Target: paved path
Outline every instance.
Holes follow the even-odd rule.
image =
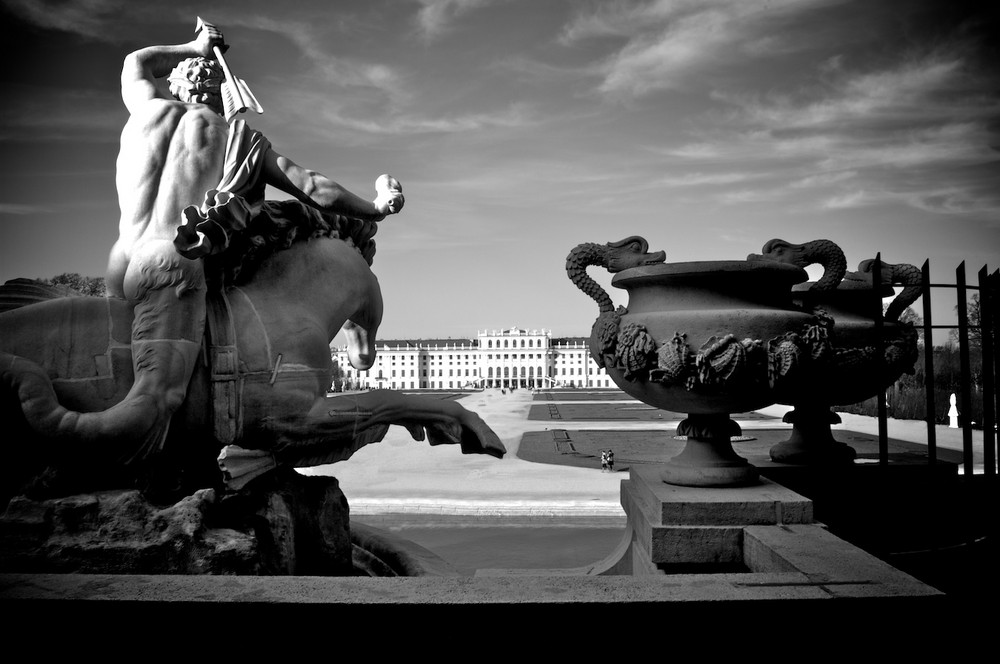
[[[523,434],[530,431],[563,430],[661,430],[672,437],[678,420],[610,421],[561,420],[556,422],[527,419],[534,399],[527,389],[503,394],[498,390],[488,390],[464,396],[461,401],[466,407],[479,413],[501,438],[509,452],[503,460],[477,455],[462,455],[457,446],[432,446],[412,440],[404,429],[392,426],[383,442],[367,446],[346,462],[305,470],[310,474],[327,474],[337,476],[355,514],[416,513],[482,516],[571,517],[605,517],[624,516],[620,503],[620,484],[628,473],[603,473],[598,469],[526,461],[515,456]],[[785,406],[774,406],[757,411],[762,417],[736,419],[749,437],[755,429],[791,429],[779,419],[790,409]],[[923,444],[926,439],[926,425],[921,422],[889,420],[889,438]],[[849,414],[841,414],[844,423],[834,426],[834,432],[851,431],[877,436],[877,419]],[[938,445],[943,449],[962,449],[962,431],[938,426]],[[975,432],[975,443],[980,464],[982,457],[982,432]],[[540,403],[561,403],[554,398]],[[612,400],[620,407],[622,400]]]

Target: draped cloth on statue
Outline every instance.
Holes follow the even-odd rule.
[[[259,211],[263,202],[266,182],[262,176],[264,158],[271,144],[260,132],[250,129],[243,119],[235,119],[230,126],[223,175],[218,187],[207,192],[201,206],[190,205],[182,211],[184,224],[178,227],[174,243],[178,252],[186,258],[195,259],[220,253],[228,247],[233,234],[242,232],[251,218]]]

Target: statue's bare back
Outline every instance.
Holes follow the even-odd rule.
[[[124,282],[135,248],[147,242],[172,242],[182,219],[182,210],[189,205],[199,205],[205,194],[219,183],[223,168],[228,131],[225,120],[205,105],[154,98],[147,101],[131,115],[122,132],[121,147],[117,163],[117,187],[121,211],[119,237],[110,254],[107,285],[109,292],[116,296],[134,298],[137,293],[126,291]],[[193,269],[197,270],[197,261],[191,261]]]

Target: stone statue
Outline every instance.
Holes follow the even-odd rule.
[[[131,115],[123,131],[117,166],[117,186],[121,211],[119,238],[111,250],[106,283],[110,295],[124,298],[134,307],[132,349],[135,376],[132,388],[124,400],[111,409],[66,421],[68,435],[88,437],[133,436],[142,430],[143,454],[162,447],[172,413],[182,404],[199,350],[204,327],[206,279],[200,255],[226,250],[217,239],[225,234],[198,233],[198,225],[209,220],[214,228],[240,229],[263,202],[264,186],[269,184],[321,210],[375,222],[402,207],[403,198],[398,186],[372,202],[360,198],[324,176],[301,167],[275,151],[261,133],[252,131],[239,119],[227,124],[221,90],[224,77],[219,63],[208,58],[218,49],[225,49],[222,33],[212,25],[199,23],[203,27],[189,44],[146,47],[127,56],[122,69],[122,98]],[[156,87],[155,80],[169,75],[172,98],[166,98]]]
[[[184,45],[147,47],[126,57],[122,75],[122,95],[131,115],[122,135],[117,180],[121,208],[120,235],[108,259],[108,298],[37,297],[40,302],[0,306],[0,406],[7,424],[28,440],[2,469],[5,500],[22,491],[40,497],[123,487],[152,487],[176,498],[204,488],[237,490],[270,470],[332,463],[383,437],[390,423],[405,426],[416,440],[460,444],[464,452],[504,456],[505,446],[481,419],[455,402],[382,391],[327,399],[333,369],[328,345],[341,328],[347,334],[352,365],[365,370],[374,363],[374,337],[382,315],[381,292],[370,268],[377,222],[403,208],[400,184],[387,175],[376,180],[376,198],[370,202],[279,154],[239,117],[227,124],[223,84],[232,78],[208,57],[225,49],[221,31],[200,21],[196,39]],[[292,194],[297,200],[264,202],[266,183]],[[163,98],[153,81],[168,74],[175,99]]]

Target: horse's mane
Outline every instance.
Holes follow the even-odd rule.
[[[375,252],[375,242],[373,238],[377,231],[377,223],[322,212],[296,200],[266,201],[261,210],[249,223],[245,231],[234,235],[227,250],[218,255],[205,259],[211,266],[208,272],[222,275],[224,285],[240,285],[250,281],[262,262],[275,252],[290,248],[294,243],[306,241],[315,238],[338,238],[356,248],[370,266]]]

